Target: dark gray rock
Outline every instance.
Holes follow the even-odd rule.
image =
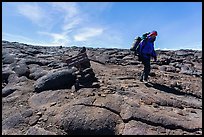
[[[22,111],[22,116],[25,118],[29,117],[33,115],[33,110],[32,109],[29,109],[25,110],[23,113]]]
[[[44,70],[40,71],[42,70],[37,70],[39,71],[35,71],[35,72],[30,74],[29,77],[31,79],[36,80],[43,76],[47,74],[48,72]]]
[[[29,65],[30,71],[30,73],[29,78],[32,79],[36,80],[41,77],[47,74],[48,72],[44,70],[43,69],[42,67],[36,64],[31,64]]]
[[[24,63],[20,62],[21,63],[16,64],[16,66],[14,66],[13,71],[15,71],[16,74],[20,77],[20,76],[24,76],[28,77],[30,73],[28,66]]]
[[[18,77],[17,74],[14,73],[14,74],[9,75],[8,80],[8,84],[16,84],[21,82],[25,82],[29,79],[25,76]]]
[[[109,63],[116,64],[121,60],[115,57],[111,57],[107,62]]]
[[[178,128],[176,127],[180,127],[187,130],[193,130],[197,127],[196,123],[193,123],[189,121],[178,121],[178,120],[164,115],[164,114],[155,113],[151,114],[153,113],[149,111],[141,108],[134,108],[134,110],[132,110],[132,115],[131,119],[134,119],[138,121],[138,120],[143,122],[146,123],[150,123],[151,125],[155,125],[159,126],[166,127],[173,129]],[[122,117],[123,119],[123,114]]]
[[[8,79],[10,75],[16,73],[7,67],[5,68],[3,68],[2,73],[2,78],[3,82],[8,83]]]
[[[28,99],[29,106],[31,106],[33,108],[38,108],[47,104],[49,104],[49,105],[54,102],[59,102],[63,100],[65,95],[64,92],[65,91],[56,90],[51,92],[50,91],[46,91],[36,94],[35,94]]]
[[[42,59],[26,59],[25,62],[27,65],[32,64],[37,64],[41,66],[43,66],[47,65],[53,61],[50,61]]]
[[[122,58],[124,60],[134,60],[134,57],[130,55],[128,55]]]
[[[52,62],[47,65],[48,67],[52,67],[54,69],[60,68],[64,66],[65,66],[65,64],[61,62],[55,61]]]
[[[194,55],[194,57],[196,57],[200,59],[202,58],[202,52],[196,52]]]
[[[62,129],[69,134],[79,135],[84,134],[94,135],[92,134],[108,135],[115,134],[116,130],[116,123],[120,121],[121,120],[119,115],[120,109],[122,102],[123,101],[121,96],[115,94],[113,95],[109,95],[105,97],[107,98],[101,97],[96,99],[95,97],[89,97],[78,99],[73,102],[65,107],[63,112],[59,121],[59,124]]]
[[[176,72],[176,68],[172,66],[168,66],[166,69],[167,72]]]
[[[10,74],[8,78],[8,83],[11,83],[15,84],[20,82],[20,79],[16,73],[12,74]]]
[[[151,67],[153,69],[158,69],[160,67],[158,65],[154,64],[152,64]]]
[[[60,70],[62,71],[52,72],[51,72],[44,76],[40,78],[36,81],[34,85],[35,91],[36,92],[40,92],[46,90],[54,90],[58,89],[71,88],[72,85],[74,85],[76,79],[75,75],[71,74],[73,73],[72,70]]]
[[[143,124],[140,122],[132,120],[133,121],[131,121],[126,124],[125,125],[122,135],[147,135],[147,132],[149,127],[148,127],[144,124]]]
[[[36,64],[30,64],[28,65],[30,72],[30,74],[40,70],[41,72],[43,69],[40,65]]]
[[[164,71],[166,71],[166,66],[162,65],[164,66],[159,66],[159,70]]]
[[[173,63],[174,62],[181,63],[185,60],[182,58],[174,58],[170,61]]]
[[[170,58],[161,58],[163,59],[159,59],[157,62],[158,65],[170,65],[168,64],[172,61],[171,60]]]
[[[36,125],[39,120],[40,116],[36,115],[38,116],[35,115],[35,116],[29,118],[29,125],[31,126]]]
[[[93,73],[94,73],[92,68],[87,68],[82,71],[82,75]]]
[[[149,76],[154,77],[156,76],[156,73],[155,72],[151,72],[150,71]]]
[[[33,54],[37,54],[44,53],[40,51],[40,50],[32,48],[28,48],[27,52]]]
[[[2,97],[5,97],[11,94],[17,90],[18,89],[14,86],[7,86],[3,88],[2,91]]]
[[[9,117],[6,119],[2,121],[2,130],[14,128],[18,126],[22,123],[25,123],[25,118],[22,117],[21,114],[18,113],[14,115]]]
[[[10,64],[15,62],[16,61],[15,56],[14,54],[7,54],[5,55],[4,55],[2,60],[3,64]]]
[[[96,61],[100,63],[105,64],[108,62],[109,58],[107,55],[102,55],[98,56],[94,56],[90,57],[90,59]]]
[[[193,75],[194,70],[193,67],[188,66],[186,65],[182,65],[180,73],[184,74]]]
[[[64,115],[65,116],[62,116],[61,126],[63,130],[67,132],[68,134],[77,135],[100,135],[114,135],[115,133],[116,122],[119,118],[119,116],[113,113],[108,110],[101,108],[84,106],[82,105],[78,105],[76,106],[71,106],[67,108],[65,108]]]
[[[113,55],[118,53],[118,51],[114,49],[113,49],[108,49],[102,54]]]
[[[132,60],[127,62],[129,63],[127,64],[132,65],[137,65],[142,63],[140,62],[136,60],[137,61]]]
[[[39,128],[41,127],[33,126],[35,127],[30,127],[26,133],[26,135],[56,135],[56,133],[49,131],[48,131],[43,128]]]
[[[175,52],[175,55],[180,56],[184,56],[184,57],[192,55],[195,55],[193,53],[183,50],[179,50]]]
[[[202,75],[202,70],[194,70],[192,74],[196,76],[201,77]]]

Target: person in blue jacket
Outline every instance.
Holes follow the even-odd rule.
[[[144,82],[147,82],[149,73],[150,73],[150,63],[151,57],[153,57],[155,62],[157,60],[157,56],[155,51],[154,48],[154,41],[156,40],[157,32],[158,31],[152,31],[147,37],[147,38],[142,40],[139,45],[139,49],[140,57],[141,60],[143,65],[144,65],[144,69],[142,73],[141,74],[140,81],[142,82],[144,79]]]

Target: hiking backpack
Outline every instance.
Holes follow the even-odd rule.
[[[133,43],[131,48],[129,49],[132,51],[134,51],[134,55],[140,56],[141,55],[139,49],[140,51],[140,47],[138,46],[140,46],[140,42],[143,40],[147,40],[146,39],[149,33],[150,34],[149,32],[148,32],[146,33],[145,33],[141,36],[143,37],[139,37],[139,36],[135,38],[134,42]]]
[[[136,37],[133,43],[131,48],[130,49],[130,50],[135,52],[136,53],[138,49],[139,44],[142,40],[142,38],[138,36],[139,37]]]

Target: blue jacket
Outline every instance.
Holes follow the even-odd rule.
[[[156,53],[154,49],[154,42],[152,42],[152,37],[147,37],[147,39],[146,40],[142,40],[139,45],[139,53],[145,58],[156,57]]]

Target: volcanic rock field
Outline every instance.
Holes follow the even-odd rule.
[[[185,49],[177,50],[157,50],[157,62],[151,61],[151,71],[148,83],[140,82],[139,77],[143,69],[143,65],[133,53],[128,49],[104,48],[92,48],[88,47],[86,52],[90,62],[90,67],[83,70],[82,75],[79,75],[79,70],[75,67],[69,67],[65,60],[77,55],[83,47],[73,47],[55,46],[57,47],[30,45],[16,42],[2,41],[2,135],[202,135],[202,51],[190,50]],[[76,90],[77,79],[80,87]]]

